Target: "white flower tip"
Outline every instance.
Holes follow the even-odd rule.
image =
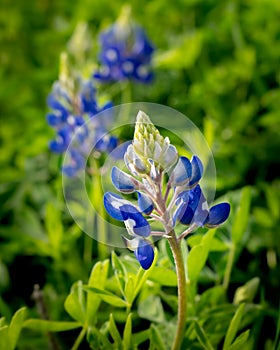
[[[140,109],[139,111],[136,118],[136,123],[139,123],[152,124],[152,123],[148,115],[142,111]]]

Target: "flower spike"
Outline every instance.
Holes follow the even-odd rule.
[[[136,192],[138,196],[138,207],[119,196],[109,192],[104,195],[104,204],[107,211],[112,217],[124,223],[130,238],[123,237],[126,247],[132,250],[143,269],[149,269],[154,259],[154,252],[152,244],[147,238],[151,236],[167,237],[170,241],[174,240],[179,241],[198,227],[215,227],[223,223],[229,217],[230,207],[229,203],[220,203],[209,208],[206,198],[199,184],[203,174],[203,165],[200,159],[194,155],[190,160],[183,156],[178,159],[177,149],[170,142],[168,138],[164,138],[152,123],[148,115],[140,110],[137,115],[134,136],[124,155],[124,161],[131,175],[127,174],[114,166],[112,170],[112,181],[117,190],[124,193],[131,193]],[[180,234],[175,233],[175,226],[177,222],[189,227]],[[160,230],[156,227],[151,228],[149,222],[156,221],[163,225],[164,230]],[[169,177],[167,183],[165,177]]]

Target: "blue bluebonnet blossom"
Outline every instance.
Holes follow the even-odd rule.
[[[128,8],[125,7],[118,21],[100,35],[101,52],[99,58],[101,65],[99,70],[94,73],[94,78],[103,81],[118,81],[128,79],[133,79],[137,81],[145,83],[150,82],[153,76],[151,69],[151,59],[154,51],[154,47],[148,39],[143,29],[139,26],[130,20],[130,14]]]
[[[152,244],[149,238],[153,236],[160,236],[168,238],[170,233],[175,227],[177,222],[187,226],[187,229],[178,236],[178,241],[198,227],[215,227],[223,223],[229,217],[230,207],[229,203],[222,203],[215,205],[210,208],[199,184],[203,174],[203,165],[199,157],[194,155],[190,160],[186,157],[179,157],[176,148],[170,144],[168,137],[164,138],[151,122],[148,116],[140,110],[137,117],[133,141],[128,147],[124,157],[125,164],[130,174],[125,172],[117,167],[113,167],[111,175],[113,185],[120,192],[126,194],[137,193],[137,205],[113,193],[107,192],[104,196],[104,204],[107,211],[114,219],[124,222],[129,238],[124,237],[124,241],[129,249],[133,250],[136,257],[144,269],[149,269],[154,259],[154,253]],[[153,231],[149,223],[154,220],[161,222],[165,231],[161,232]],[[164,183],[165,174],[168,174],[168,181]]]
[[[72,143],[68,153],[70,156],[69,164],[63,167],[63,172],[70,177],[75,176],[79,170],[84,169],[86,165],[86,158],[94,145],[94,150],[101,153],[104,152],[110,153],[117,145],[117,138],[109,135],[106,131],[109,124],[113,116],[110,110],[113,103],[109,102],[100,107],[97,103],[96,98],[96,90],[93,84],[92,80],[87,80],[79,79],[76,87],[70,86],[60,80],[54,83],[52,91],[48,96],[47,103],[51,111],[46,117],[48,124],[54,128],[56,132],[56,138],[49,143],[50,150],[56,153],[62,154],[67,150],[75,134],[75,139]],[[102,118],[95,118],[96,114],[106,110]]]

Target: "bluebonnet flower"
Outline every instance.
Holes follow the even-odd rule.
[[[112,182],[117,190],[125,194],[137,193],[138,200],[136,205],[109,191],[104,196],[104,204],[107,211],[114,219],[124,222],[130,238],[124,238],[127,247],[132,250],[143,268],[148,269],[152,264],[154,257],[153,247],[149,239],[152,236],[158,235],[171,239],[170,232],[174,230],[177,222],[188,226],[187,230],[180,234],[177,239],[181,239],[198,227],[215,227],[223,223],[229,217],[230,207],[229,203],[220,203],[209,208],[208,204],[199,184],[203,174],[203,165],[199,157],[193,156],[190,161],[187,157],[178,157],[176,148],[170,142],[168,138],[163,138],[144,112],[138,111],[133,141],[129,146],[124,156],[126,166],[131,175],[114,166],[111,173]],[[163,223],[164,232],[154,232],[149,223],[152,219]],[[164,187],[164,174],[168,174],[169,178]]]
[[[100,35],[101,52],[99,57],[101,65],[100,69],[94,74],[94,78],[103,81],[118,81],[128,79],[133,79],[140,82],[146,83],[151,81],[153,76],[150,66],[151,66],[151,60],[154,50],[153,46],[147,37],[143,29],[139,26],[131,22],[129,11],[126,6],[118,21]]]
[[[63,172],[70,177],[75,176],[79,170],[85,169],[86,163],[86,158],[94,145],[94,150],[100,153],[104,152],[109,153],[117,147],[118,139],[114,136],[110,136],[107,132],[108,127],[112,121],[113,117],[110,107],[112,107],[111,101],[101,107],[97,104],[96,97],[96,90],[91,80],[86,81],[79,79],[76,88],[69,88],[65,82],[60,80],[54,83],[52,91],[48,96],[47,103],[51,111],[46,117],[48,124],[54,128],[56,132],[56,138],[49,143],[50,150],[59,154],[65,153],[71,143],[71,149],[69,149],[69,164],[63,167]],[[96,114],[106,110],[102,118],[95,118]],[[75,134],[75,141],[70,143],[74,136]]]

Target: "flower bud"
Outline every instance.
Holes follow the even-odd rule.
[[[136,123],[133,142],[133,150],[135,153],[142,161],[145,165],[147,169],[147,173],[149,174],[151,170],[151,165],[152,163],[159,170],[166,171],[176,162],[178,157],[176,148],[172,145],[171,145],[168,137],[164,138],[150,120],[149,116],[142,111],[139,111],[136,119]]]

